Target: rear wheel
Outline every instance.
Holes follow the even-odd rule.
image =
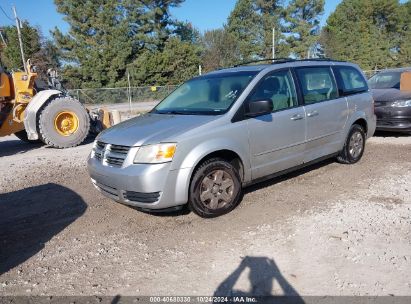
[[[241,181],[237,170],[231,163],[219,158],[213,158],[203,163],[194,174],[190,187],[190,193],[189,206],[192,211],[198,215],[205,218],[210,218],[220,216],[231,211],[237,206],[240,201],[241,195]]]
[[[65,148],[77,146],[82,143],[89,133],[90,125],[90,119],[86,110],[80,102],[70,97],[59,97],[49,101],[43,108],[40,113],[38,120],[38,126],[41,140],[48,145],[57,148]]]
[[[364,152],[366,137],[364,130],[361,126],[355,124],[351,128],[346,140],[344,147],[337,158],[340,163],[347,164],[353,164],[359,161],[362,157]]]

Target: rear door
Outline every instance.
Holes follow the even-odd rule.
[[[339,96],[339,92],[333,72],[330,66],[315,66],[313,67],[302,67],[296,68],[296,73],[298,77],[304,104],[306,115],[306,143],[305,148],[304,163],[309,162],[318,158],[337,152],[340,148],[341,137],[348,115],[347,99]]]
[[[276,71],[266,75],[251,94],[246,102],[253,100],[265,100],[270,99],[273,103],[273,113],[255,118],[251,118],[247,120],[249,135],[250,151],[252,167],[252,178],[255,179],[262,177],[302,164],[304,151],[305,131],[305,115],[303,107],[298,102],[295,85],[291,71],[288,69]]]

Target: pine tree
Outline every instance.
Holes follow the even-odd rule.
[[[383,68],[397,65],[397,58],[398,40],[397,38],[398,28],[401,23],[399,10],[400,6],[398,0],[343,0],[337,7],[334,13],[329,16],[327,24],[322,33],[322,42],[325,48],[326,56],[338,59],[352,61],[358,63],[364,70],[379,68]]]
[[[306,58],[313,48],[315,48],[317,43],[318,43],[320,30],[320,17],[324,10],[324,0],[292,0],[289,4],[286,10],[286,32],[290,34],[287,38],[290,47],[290,51],[298,58]]]
[[[284,12],[282,6],[282,2],[278,0],[238,0],[234,9],[228,18],[227,31],[235,37],[238,43],[238,47],[242,60],[246,61],[251,59],[268,58],[272,58],[272,41],[273,27],[276,32],[275,42],[276,46],[276,57],[288,57],[288,52],[284,37],[282,33],[282,21]]]
[[[69,81],[85,87],[121,86],[126,84],[126,74],[127,66],[146,50],[155,51],[163,49],[174,24],[169,13],[170,7],[177,5],[183,0],[99,0],[93,1],[55,0],[58,12],[64,15],[64,19],[69,23],[70,27],[68,34],[64,35],[57,28],[53,33],[57,45],[62,51],[62,57],[67,63],[64,74],[65,78],[70,78]]]

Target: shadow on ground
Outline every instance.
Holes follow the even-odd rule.
[[[16,137],[13,137],[9,140],[5,140],[0,142],[0,157],[7,156],[9,156],[17,154],[22,154],[34,149],[40,148],[40,147],[44,146],[44,144],[40,142],[32,143],[23,142],[23,141],[16,139],[12,139]]]
[[[49,240],[68,226],[85,212],[87,205],[80,196],[71,190],[59,185],[50,183],[8,193],[0,194],[0,275],[19,265],[39,252]]]
[[[284,277],[279,269],[273,260],[266,257],[258,257],[246,256],[235,270],[219,285],[214,294],[214,296],[237,296],[241,297],[270,296],[289,296],[294,301],[291,303],[304,303],[304,302],[298,293]],[[235,289],[235,286],[243,272],[248,271],[248,278],[251,288],[247,291]],[[277,290],[279,286],[281,290]]]

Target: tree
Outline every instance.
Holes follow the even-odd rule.
[[[30,59],[32,64],[36,66],[39,78],[46,80],[47,76],[47,70],[50,68],[57,68],[60,66],[59,55],[58,51],[51,41],[43,38],[42,34],[39,28],[33,27],[26,21],[24,21],[21,28],[23,47],[26,59]],[[20,47],[17,34],[17,29],[13,26],[9,26],[2,29],[8,46],[3,46],[0,54],[2,63],[10,70],[23,70],[23,64],[20,51]]]
[[[399,60],[398,66],[409,66],[411,62],[411,6],[411,2],[409,1],[401,5],[400,9],[401,15],[401,22],[399,26],[400,27],[398,45],[398,62]]]
[[[7,47],[5,47],[1,55],[2,57],[1,59],[3,63],[8,69],[13,70],[23,69],[23,64],[21,56],[17,30],[15,26],[5,26],[2,30],[4,36],[7,43]],[[26,59],[31,58],[35,54],[41,50],[41,34],[39,29],[31,26],[27,21],[23,21],[21,30],[23,46],[25,54]]]
[[[217,29],[205,32],[203,39],[204,51],[202,61],[205,71],[211,71],[219,68],[228,67],[240,62],[241,61],[243,54],[240,54],[241,51],[238,47],[238,41],[236,37],[225,29]]]
[[[278,0],[238,0],[234,9],[228,18],[227,31],[234,36],[238,43],[238,48],[243,61],[272,57],[272,49],[273,27],[276,32],[275,42],[276,46],[276,57],[288,57],[288,51],[282,31],[282,23],[284,12],[282,5],[282,1]]]
[[[71,25],[68,34],[64,35],[57,28],[53,33],[57,45],[62,51],[62,57],[67,63],[63,75],[73,83],[79,83],[83,87],[126,86],[126,67],[147,50],[154,52],[163,49],[166,41],[174,25],[169,13],[169,8],[180,4],[183,0],[99,0],[93,1],[55,0],[58,12],[64,15],[64,19]],[[70,77],[80,77],[76,79]]]
[[[320,27],[320,17],[324,10],[324,0],[292,0],[289,4],[286,10],[286,32],[290,35],[286,38],[289,44],[291,53],[292,53],[299,58],[304,58],[315,49],[319,39]]]
[[[337,7],[334,13],[330,15],[322,34],[322,42],[324,46],[327,57],[332,57],[336,59],[347,60],[358,63],[365,70],[369,69],[382,68],[399,64],[397,60],[398,44],[397,34],[399,30],[400,20],[400,6],[398,0],[343,0]]]
[[[165,44],[163,50],[154,50],[156,51],[147,50],[136,59],[133,63],[128,66],[128,70],[134,85],[172,85],[179,84],[197,75],[200,62],[200,51],[199,47],[191,43],[182,41],[179,37],[171,37]]]
[[[252,60],[255,57],[262,54],[262,50],[263,30],[260,17],[257,11],[256,5],[254,0],[239,0],[228,18],[228,22],[226,28],[227,33],[220,31],[215,32],[209,31],[207,39],[212,43],[214,48],[219,44],[216,41],[218,36],[230,35],[237,43],[238,51],[240,56],[239,60],[246,61]]]

